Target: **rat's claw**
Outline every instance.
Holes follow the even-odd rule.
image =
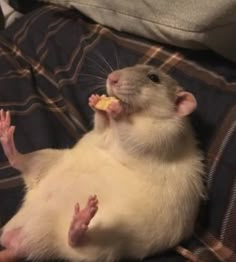
[[[74,211],[75,211],[75,213],[80,211],[80,207],[79,203],[76,203]]]
[[[0,121],[3,121],[4,119],[4,112],[2,108],[0,111]]]
[[[10,116],[10,112],[8,111],[6,111],[5,120],[7,126],[10,126],[11,122]]]
[[[11,121],[10,115],[10,111],[6,111],[6,113],[2,108],[0,111],[0,122],[1,126],[0,124],[1,129],[6,129],[10,127]]]

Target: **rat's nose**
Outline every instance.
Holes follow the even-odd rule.
[[[108,75],[108,79],[107,79],[109,84],[111,85],[115,85],[119,82],[120,76],[120,74],[119,73],[114,71],[115,72],[113,72]]]

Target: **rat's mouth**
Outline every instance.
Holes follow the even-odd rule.
[[[107,94],[116,98],[121,102],[123,103],[121,104],[126,104],[127,106],[132,105],[134,96],[135,95],[133,91],[129,86],[127,83],[122,83],[124,84],[118,83],[112,83],[109,81],[107,81],[106,84]]]
[[[113,88],[109,88],[108,90],[107,88],[107,94],[110,96],[114,97],[120,101],[120,102],[124,103],[125,101],[125,99],[123,95],[120,95],[118,91],[117,90],[113,90]]]
[[[114,86],[114,85],[109,82],[111,81],[107,81],[106,84],[107,94],[110,96],[112,96],[118,99],[118,100],[122,100],[119,96],[118,92],[117,94],[117,89],[119,88],[118,86]]]

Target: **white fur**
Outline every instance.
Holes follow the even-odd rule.
[[[93,131],[85,136],[74,149],[61,153],[61,158],[53,168],[49,168],[47,174],[33,190],[29,191],[23,207],[13,219],[5,226],[4,231],[19,226],[23,226],[23,242],[31,251],[30,258],[60,254],[64,258],[69,258],[76,261],[103,261],[112,261],[124,255],[142,258],[148,254],[174,246],[182,239],[191,233],[202,191],[200,156],[191,144],[186,150],[185,156],[178,160],[170,163],[160,159],[132,157],[126,154],[118,144],[114,142],[114,135],[111,130],[107,130],[102,136]],[[75,204],[77,200],[83,207],[87,201],[88,195],[97,194],[100,203],[98,212],[91,223],[88,233],[90,241],[84,246],[73,249],[68,245],[67,235]],[[21,216],[25,217],[23,222]]]
[[[152,253],[162,251],[175,246],[183,239],[189,236],[192,232],[199,205],[203,192],[202,173],[202,157],[197,148],[193,134],[185,119],[174,117],[165,121],[153,118],[152,114],[140,113],[131,115],[128,120],[111,121],[110,125],[101,129],[97,128],[84,136],[72,150],[54,151],[43,150],[32,154],[27,159],[30,167],[34,162],[34,168],[26,170],[24,176],[29,187],[23,206],[4,228],[2,240],[6,231],[16,227],[22,227],[21,248],[26,248],[29,252],[29,259],[56,257],[69,259],[73,261],[104,262],[111,262],[123,257],[142,258]],[[68,243],[68,232],[74,209],[75,202],[79,202],[81,207],[85,205],[89,195],[97,194],[99,202],[98,212],[92,220],[85,236],[89,238],[86,243],[73,249]],[[43,177],[35,183],[26,178],[40,178],[43,172]],[[44,165],[43,170],[38,168]],[[39,153],[41,158],[36,158]],[[99,121],[98,115],[95,121]]]

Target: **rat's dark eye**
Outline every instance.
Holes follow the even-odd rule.
[[[149,74],[148,77],[150,80],[156,83],[159,83],[160,81],[159,77],[155,74]]]

